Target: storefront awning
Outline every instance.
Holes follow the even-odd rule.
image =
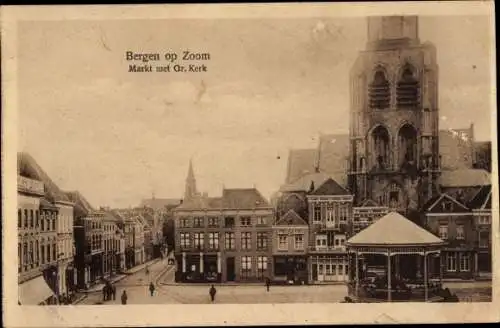
[[[42,275],[37,277],[19,285],[19,300],[22,305],[38,305],[46,300],[50,297],[53,296],[53,292],[47,284]]]

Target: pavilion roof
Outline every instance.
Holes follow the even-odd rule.
[[[392,246],[396,247],[401,246],[420,246],[444,244],[442,240],[398,213],[396,212],[390,212],[351,238],[346,242],[347,246]]]

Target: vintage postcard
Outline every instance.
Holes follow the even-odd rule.
[[[299,4],[2,7],[2,132],[4,321],[8,327],[111,326],[169,326],[382,323],[483,322],[499,321],[498,286],[498,196],[495,35],[493,2],[468,2]]]

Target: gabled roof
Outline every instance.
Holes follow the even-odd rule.
[[[312,185],[315,191],[319,187],[325,182],[332,177],[327,174],[319,172],[315,172],[317,173],[308,174],[300,177],[296,180],[288,184],[282,186],[280,189],[281,192],[295,192],[300,191],[309,192]]]
[[[491,185],[492,181],[491,176],[486,170],[482,169],[458,169],[460,170],[443,171],[439,179],[439,184],[443,187],[474,187],[487,185]]]
[[[351,238],[347,242],[347,246],[368,245],[403,246],[409,246],[414,245],[418,246],[443,244],[444,242],[439,238],[424,229],[403,216],[396,212],[391,212],[379,219],[374,223]]]
[[[58,186],[54,183],[48,175],[38,164],[30,154],[23,152],[19,152],[17,156],[18,171],[20,175],[29,178],[41,181],[44,185],[45,189],[45,195],[49,201],[64,201],[69,202],[69,200],[65,193],[61,191]]]
[[[229,209],[254,208],[268,208],[271,206],[268,202],[257,189],[253,188],[247,189],[223,189],[222,204],[223,208]]]
[[[445,193],[443,193],[432,203],[429,202],[430,204],[426,210],[426,212],[437,213],[446,213],[461,212],[461,213],[470,211],[469,210],[469,208],[464,204],[458,201],[458,200],[451,196]],[[452,202],[454,205],[452,209],[443,209],[443,207],[438,205],[443,203],[444,202]]]
[[[491,185],[487,185],[482,187],[481,188],[478,192],[468,203],[468,207],[472,209],[491,209],[491,201],[492,187]]]
[[[159,209],[169,208],[177,206],[181,204],[181,199],[167,198],[153,198],[149,199],[143,199],[141,202],[140,207],[146,207],[151,208],[155,210],[161,210]]]
[[[304,175],[314,173],[315,171],[315,165],[317,150],[315,149],[295,149],[290,151],[288,157],[288,161],[286,183],[290,183],[296,180]]]
[[[317,164],[320,172],[323,172],[330,175],[336,182],[342,185],[346,185],[346,165],[349,158],[349,142],[350,138],[348,134],[325,134],[320,136],[318,150],[316,157],[317,157]]]
[[[221,207],[222,199],[219,197],[204,197],[200,195],[193,197],[186,200],[181,203],[181,205],[177,206],[176,209],[220,209]]]
[[[41,198],[40,201],[40,206],[43,208],[55,210],[59,209],[53,204],[45,198]]]
[[[181,210],[184,209],[243,209],[266,208],[270,208],[271,206],[258,190],[254,188],[244,188],[240,189],[224,189],[222,197],[207,197],[203,195],[198,195],[184,201],[177,209]]]
[[[76,191],[71,191],[69,192],[65,192],[65,193],[69,200],[70,200],[75,204],[74,207],[74,217],[77,218],[84,217],[95,210],[87,200],[83,196],[80,192]]]
[[[285,214],[277,221],[275,225],[280,226],[292,226],[303,225],[307,225],[307,222],[302,218],[292,209],[291,209]]]
[[[310,194],[313,195],[350,195],[351,193],[346,189],[340,185],[334,180],[331,178],[329,178],[319,186]]]
[[[378,203],[371,199],[367,199],[365,200],[361,203],[360,207],[381,207]]]

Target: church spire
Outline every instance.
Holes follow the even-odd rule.
[[[190,199],[194,197],[197,193],[196,184],[196,180],[194,174],[193,166],[192,164],[192,160],[190,159],[187,178],[186,179],[185,191],[184,200]]]

